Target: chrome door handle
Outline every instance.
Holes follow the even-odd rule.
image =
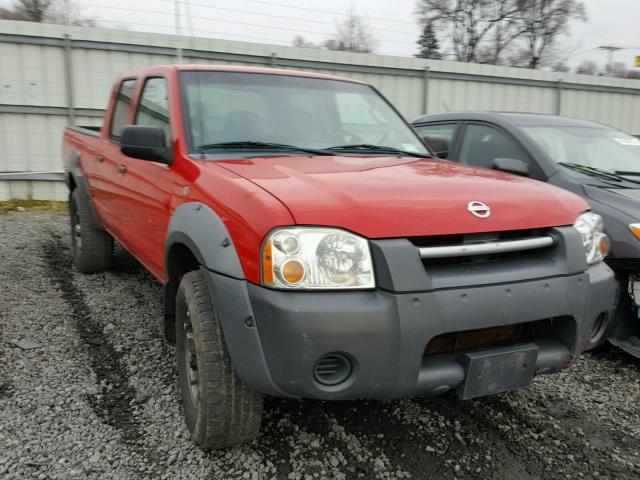
[[[96,158],[98,162],[103,162],[105,160],[105,156],[102,154],[98,154]]]
[[[117,167],[117,171],[122,174],[126,173],[127,169],[126,165],[122,164],[121,164]]]

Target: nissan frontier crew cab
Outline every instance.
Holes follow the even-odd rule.
[[[361,398],[388,399],[453,391],[465,399],[526,387],[537,373],[558,371],[572,364],[590,339],[596,318],[613,310],[617,289],[612,272],[603,261],[609,245],[599,215],[589,212],[586,202],[574,194],[534,180],[432,158],[425,144],[388,101],[370,86],[355,81],[314,73],[233,66],[161,66],[124,74],[116,81],[102,129],[67,127],[63,150],[69,188],[72,243],[77,270],[88,273],[107,270],[115,239],[165,286],[165,336],[176,345],[179,384],[186,423],[196,443],[206,449],[235,445],[252,439],[259,433],[264,395],[334,400]]]

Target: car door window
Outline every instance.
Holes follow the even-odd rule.
[[[449,124],[440,124],[416,126],[416,129],[439,158],[448,159],[451,148],[456,129],[458,125],[454,122]]]
[[[140,125],[161,127],[165,132],[167,145],[171,143],[171,135],[169,115],[168,91],[166,79],[157,77],[147,79],[144,85],[138,105],[135,121],[135,125]]]
[[[469,124],[465,129],[458,157],[458,162],[486,168],[491,168],[493,161],[498,158],[504,158],[520,160],[530,164],[529,159],[524,149],[508,134],[496,128],[485,125],[475,124]]]
[[[114,108],[110,129],[110,138],[115,141],[119,141],[122,131],[126,125],[130,107],[137,82],[135,79],[129,79],[122,82],[116,98]]]

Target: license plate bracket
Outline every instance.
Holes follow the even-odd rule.
[[[506,347],[482,351],[465,353],[460,356],[460,360],[465,370],[465,380],[457,389],[458,396],[463,399],[469,399],[526,387],[530,384],[535,372],[538,352],[538,346],[533,343]]]

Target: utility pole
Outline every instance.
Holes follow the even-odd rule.
[[[191,12],[191,0],[184,0],[185,8],[185,14],[187,22],[188,32],[188,33],[190,37],[194,37],[194,35],[193,18]]]
[[[176,54],[178,63],[182,62],[183,55],[182,54],[181,39],[179,38],[181,35],[181,17],[180,4],[180,0],[174,0],[174,4],[175,10],[174,9],[175,17],[175,31],[178,38],[176,39],[177,45],[176,50]]]
[[[613,76],[613,64],[614,52],[620,50],[631,50],[640,49],[640,47],[634,46],[627,46],[607,45],[601,46],[595,48],[599,50],[603,50],[607,51],[607,70],[609,75]]]
[[[623,48],[624,47],[620,47],[611,45],[601,46],[595,48],[601,50],[607,51],[607,60],[606,69],[611,76],[613,72],[613,58],[614,52]]]

